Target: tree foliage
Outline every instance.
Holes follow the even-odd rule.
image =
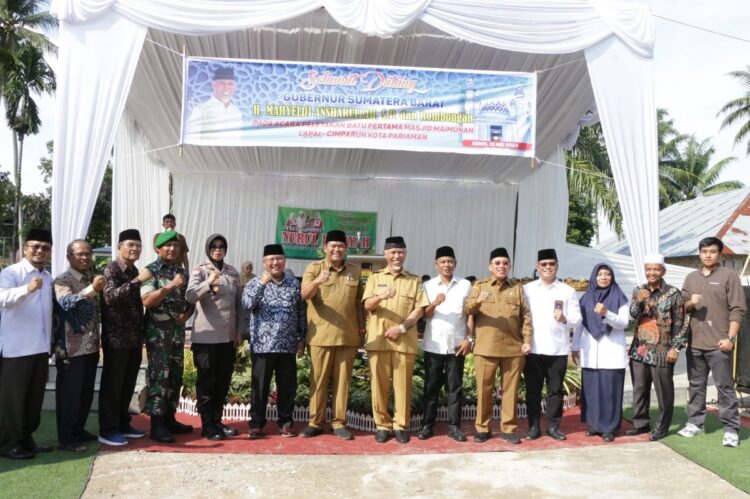
[[[54,51],[54,46],[42,31],[56,27],[58,21],[47,12],[40,9],[47,3],[37,0],[0,0],[0,95],[5,107],[7,124],[12,133],[14,160],[13,169],[15,188],[13,242],[18,243],[22,225],[22,204],[21,176],[23,161],[24,140],[26,136],[37,133],[41,124],[39,109],[33,97],[45,93],[53,93],[55,89],[55,74],[44,58],[44,51]]]
[[[743,183],[736,181],[718,182],[720,175],[736,158],[728,157],[713,163],[714,148],[710,143],[710,139],[699,140],[692,136],[680,133],[666,110],[657,109],[657,136],[659,163],[658,167],[660,208],[701,195],[708,195],[743,187]],[[594,224],[596,213],[601,213],[619,236],[623,235],[622,216],[600,123],[581,129],[577,143],[567,155],[569,200],[569,239],[581,237],[570,232],[580,225],[582,218],[590,217]]]
[[[717,116],[724,115],[723,121],[721,125],[721,129],[730,127],[736,124],[740,124],[740,128],[735,136],[735,145],[740,144],[743,140],[747,140],[746,155],[750,157],[750,65],[747,65],[745,69],[731,72],[728,75],[740,81],[741,85],[744,87],[745,93],[739,97],[728,102],[718,111]]]

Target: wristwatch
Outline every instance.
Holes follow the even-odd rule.
[[[473,336],[467,336],[466,339],[471,345],[474,345],[475,341],[475,337]]]
[[[736,344],[737,337],[736,335],[734,336],[728,336],[729,341],[733,344]]]
[[[407,330],[403,323],[401,324],[399,324],[398,327],[401,334],[405,334]]]

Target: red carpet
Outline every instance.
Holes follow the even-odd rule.
[[[409,444],[400,444],[393,439],[384,444],[375,443],[374,433],[354,432],[355,440],[343,441],[329,433],[311,438],[283,438],[278,434],[275,422],[268,422],[264,429],[265,435],[263,439],[250,441],[247,437],[248,425],[245,421],[226,422],[231,426],[239,430],[241,435],[223,441],[213,442],[200,437],[200,421],[198,417],[178,414],[178,421],[195,426],[193,434],[176,436],[177,442],[173,444],[158,444],[147,437],[137,440],[131,440],[128,445],[119,447],[102,445],[101,449],[108,451],[127,451],[140,450],[157,452],[236,453],[259,454],[315,455],[363,455],[495,452],[530,451],[566,448],[577,448],[595,445],[615,445],[621,443],[643,442],[648,441],[648,434],[625,438],[624,431],[632,426],[624,420],[618,437],[611,443],[606,443],[599,437],[585,437],[586,425],[580,422],[580,409],[576,407],[565,412],[561,428],[567,435],[567,440],[559,442],[545,435],[534,441],[523,440],[520,445],[512,445],[497,437],[497,422],[493,422],[493,436],[487,443],[479,444],[473,442],[474,427],[472,422],[464,421],[463,428],[469,439],[463,443],[456,442],[446,437],[447,427],[444,423],[436,426],[435,436],[425,441],[419,441],[414,433]],[[142,429],[149,428],[149,418],[141,415],[134,418],[133,426]],[[527,428],[526,421],[522,419],[519,435],[524,436]],[[305,423],[294,423],[297,430],[304,428]]]

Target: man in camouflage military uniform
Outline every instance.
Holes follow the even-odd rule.
[[[184,325],[193,312],[193,308],[189,306],[185,298],[187,279],[185,271],[180,265],[182,256],[182,246],[175,231],[167,231],[158,236],[155,243],[159,252],[159,257],[145,268],[151,272],[152,277],[141,284],[141,298],[146,310],[144,325],[148,361],[147,372],[148,396],[145,410],[151,417],[151,438],[161,443],[170,443],[175,441],[171,433],[179,434],[192,432],[193,427],[176,422],[175,416],[180,388],[182,384],[184,352],[183,348],[185,336]]]
[[[367,340],[366,345],[372,377],[372,395],[373,415],[377,429],[375,438],[378,443],[385,443],[390,437],[393,429],[397,442],[404,444],[410,440],[408,429],[410,423],[412,380],[415,358],[419,348],[416,324],[428,303],[419,277],[402,269],[406,256],[406,245],[402,236],[386,238],[384,253],[387,265],[385,269],[372,273],[367,281],[363,297],[364,307],[370,314],[367,326]],[[394,392],[394,416],[389,415],[388,404],[391,384]]]

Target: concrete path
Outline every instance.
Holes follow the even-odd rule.
[[[435,454],[412,456],[355,456],[227,455],[133,452],[104,452],[97,457],[83,498],[116,497],[204,498],[265,497],[346,498],[350,497],[469,498],[499,497],[506,498],[653,498],[720,497],[724,499],[747,497],[742,491],[659,443],[634,443],[618,445],[544,451],[461,454]]]

